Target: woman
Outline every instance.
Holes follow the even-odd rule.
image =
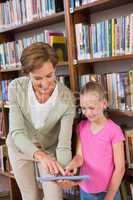
[[[56,81],[55,74],[55,67],[58,60],[54,49],[47,44],[43,43],[34,43],[24,50],[20,59],[23,71],[26,75],[12,81],[9,86],[9,102],[10,106],[9,125],[9,132],[7,141],[9,157],[13,171],[15,177],[21,192],[23,200],[39,200],[37,185],[34,167],[34,160],[38,161],[37,164],[40,175],[43,176],[47,174],[57,175],[59,173],[63,174],[64,172],[63,167],[67,165],[71,159],[71,145],[72,125],[75,112],[74,99],[69,89],[62,84]],[[58,185],[54,182],[42,183],[45,200],[62,200],[62,192]]]

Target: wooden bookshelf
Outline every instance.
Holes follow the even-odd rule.
[[[65,11],[53,14],[39,19],[35,19],[32,21],[27,23],[6,28],[0,29],[0,42],[5,42],[8,37],[7,41],[11,41],[15,39],[15,34],[23,32],[37,29],[45,26],[57,24],[61,22],[65,23],[66,34],[67,38],[68,60],[67,62],[62,62],[57,64],[57,68],[67,67],[69,72],[71,88],[73,92],[77,92],[78,88],[78,77],[80,74],[79,69],[83,74],[91,72],[94,73],[93,64],[100,63],[119,61],[124,61],[133,60],[133,54],[127,55],[109,57],[83,60],[78,61],[76,53],[75,30],[75,23],[81,22],[85,22],[90,23],[90,14],[102,11],[107,11],[110,9],[129,4],[133,2],[133,0],[99,0],[95,2],[88,4],[84,5],[74,9],[74,13],[70,13],[70,4],[69,0],[64,0],[64,5]],[[20,196],[18,197],[14,196],[14,189],[19,195],[19,191],[13,175],[9,172],[4,172],[0,171],[0,174],[9,177],[10,182],[11,194],[11,200],[21,200]],[[1,80],[6,80],[6,77],[11,78],[15,78],[19,73],[21,71],[21,67],[14,67],[16,68],[0,70],[0,76]],[[125,117],[133,117],[133,112],[128,111],[112,110],[108,110],[109,114],[114,115],[120,117],[124,116]],[[8,104],[0,105],[7,113],[9,108]]]
[[[17,71],[21,71],[21,67],[13,67],[15,68],[11,68],[7,69],[9,68],[5,69],[0,69],[0,73],[12,72]],[[61,62],[56,65],[57,68],[64,67],[64,66],[68,67],[68,63],[66,60],[65,62]]]
[[[21,71],[21,67],[13,67],[15,68],[11,68],[7,69],[9,68],[5,69],[1,69],[0,72],[1,73],[10,72],[17,71]]]
[[[116,0],[118,1],[114,0],[99,0],[97,1],[83,5],[77,8],[75,8],[74,12],[77,13],[89,13],[91,14],[97,12],[103,11],[109,9],[110,9],[124,5],[130,3],[132,3],[132,0]]]
[[[8,33],[12,34],[10,33],[14,34],[20,32],[22,32],[34,29],[39,28],[43,26],[53,25],[54,24],[64,21],[64,12],[58,12],[60,13],[56,13],[45,17],[39,18],[41,19],[36,19],[30,22],[28,22],[24,24],[13,26],[12,26],[8,28],[0,29],[0,33],[8,34]]]
[[[65,15],[63,10],[62,12],[60,12],[40,18],[37,18],[32,21],[20,25],[12,26],[8,26],[10,27],[0,29],[0,43],[5,42],[14,41],[15,39],[15,34],[21,33],[26,31],[30,31],[43,27],[47,26],[51,26],[57,24],[61,22],[65,22]],[[10,196],[11,200],[22,200],[19,189],[15,180],[15,178],[13,174],[9,172],[6,172],[0,171],[0,174],[4,176],[9,177],[10,192]],[[18,77],[21,71],[21,66],[16,66],[5,69],[0,69],[0,79],[2,80],[13,79],[16,77]],[[6,134],[4,135],[7,135],[8,131],[8,117],[9,105],[2,102],[0,105],[1,108],[4,113],[6,126]],[[64,62],[62,62],[58,63],[56,67],[60,69],[64,68],[62,67],[67,67],[68,69],[68,62],[66,61]]]
[[[89,59],[77,61],[78,64],[91,63],[95,63],[106,62],[115,61],[119,61],[124,60],[122,61],[127,60],[133,59],[133,54],[129,54],[127,55],[118,56],[108,57],[103,58]]]
[[[12,173],[6,172],[2,172],[0,169],[0,174],[11,178],[15,179],[14,175]]]
[[[110,109],[106,111],[110,114],[109,115],[113,116],[112,115],[120,117],[133,117],[133,111],[126,111],[116,110]]]

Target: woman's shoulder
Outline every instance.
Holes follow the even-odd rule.
[[[9,85],[9,89],[12,88],[17,89],[26,87],[27,88],[29,82],[29,78],[25,76],[21,76],[23,77],[19,77],[12,80]]]
[[[65,100],[68,99],[66,100],[72,99],[70,100],[74,101],[74,96],[72,92],[68,87],[63,84],[59,82],[57,82],[58,86],[58,89],[60,97],[64,100]]]

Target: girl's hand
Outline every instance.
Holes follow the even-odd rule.
[[[65,175],[68,176],[72,176],[77,174],[77,170],[79,170],[77,168],[70,164],[68,164],[65,169]]]
[[[62,189],[66,189],[76,186],[80,184],[80,182],[76,181],[62,180],[61,181],[57,181],[57,183]]]

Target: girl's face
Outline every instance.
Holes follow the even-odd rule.
[[[56,82],[55,69],[54,70],[53,66],[51,62],[45,62],[41,68],[33,70],[30,74],[30,79],[31,77],[33,87],[36,94],[36,95],[48,97],[51,96],[52,93],[55,87]]]
[[[94,122],[100,119],[103,115],[104,108],[105,110],[107,106],[107,102],[104,98],[104,100],[100,100],[99,95],[97,92],[89,92],[80,96],[80,104],[82,111],[82,113],[86,116],[89,121]]]

